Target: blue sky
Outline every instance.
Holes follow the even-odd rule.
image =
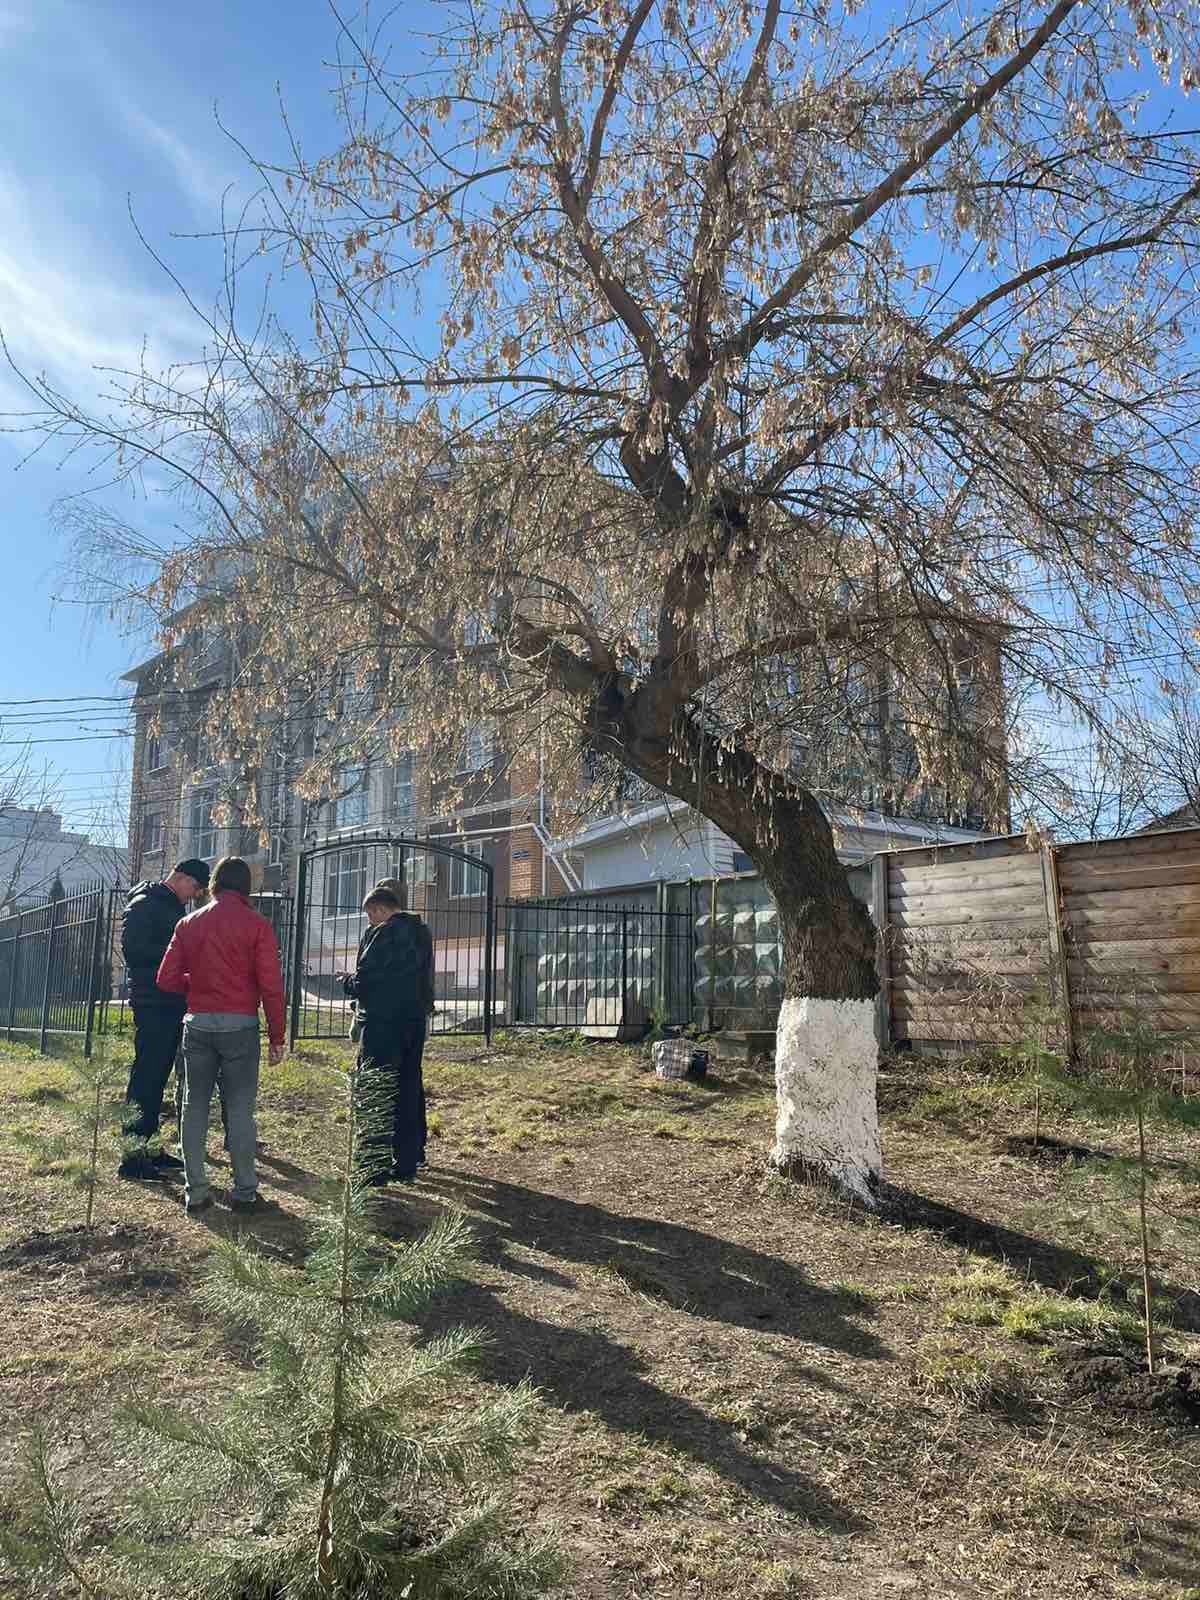
[[[97,392],[94,367],[135,363],[144,338],[152,356],[181,354],[195,347],[196,336],[172,289],[136,239],[127,208],[205,300],[217,288],[217,259],[211,245],[171,237],[214,225],[225,186],[232,181],[248,192],[244,164],[215,123],[213,111],[257,154],[283,153],[276,85],[307,148],[326,149],[336,136],[328,95],[337,29],[326,0],[292,0],[284,7],[253,0],[210,0],[201,5],[159,0],[0,0],[0,327],[20,360],[86,397]],[[0,640],[0,702],[123,692],[118,677],[139,654],[140,644],[103,625],[88,627],[78,609],[54,603],[63,551],[51,528],[53,501],[84,486],[82,474],[49,454],[19,467],[23,441],[0,435],[0,495],[4,591]],[[85,826],[95,805],[110,804],[127,749],[121,740],[82,741],[88,730],[116,726],[111,706],[79,718],[80,727],[11,721],[16,715],[52,715],[54,706],[18,709],[7,703],[0,711],[11,723],[2,737],[75,738],[82,742],[37,745],[63,771],[64,810]],[[25,403],[7,370],[0,370],[0,411],[10,412]],[[121,509],[132,518],[153,514],[152,508],[128,502]],[[420,12],[425,0],[406,0],[409,14]]]
[[[250,191],[243,159],[217,126],[213,110],[248,147],[266,156],[286,154],[276,91],[282,93],[293,127],[309,152],[328,150],[338,136],[329,98],[338,27],[326,0],[206,0],[0,0],[0,327],[18,359],[89,400],[100,386],[95,367],[135,365],[145,339],[151,364],[193,354],[200,338],[174,291],[136,238],[127,209],[205,303],[219,283],[219,249],[183,236],[216,226],[222,193],[233,183],[232,200]],[[77,826],[123,799],[126,740],[90,736],[124,721],[120,704],[99,702],[56,724],[54,706],[15,707],[12,702],[121,694],[120,674],[144,652],[145,645],[54,601],[65,551],[52,533],[53,502],[86,486],[87,479],[51,451],[17,468],[26,444],[0,432],[0,618],[0,716],[6,741],[25,736],[51,741],[33,747],[62,771],[64,811]],[[26,398],[0,366],[0,412],[19,411]],[[403,0],[402,21],[417,27],[434,12],[430,0]],[[116,502],[130,520],[162,517],[162,506]],[[0,769],[15,746],[0,746]]]

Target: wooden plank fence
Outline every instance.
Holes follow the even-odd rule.
[[[1091,1030],[1133,1010],[1161,1032],[1200,1039],[1200,827],[1089,843],[1031,846],[1025,836],[895,852],[875,858],[873,904],[880,931],[881,1021],[885,1014],[892,1041],[917,1048],[1013,1040],[1027,1028],[1031,1004],[1037,1003],[1059,1044],[1070,1050]]]

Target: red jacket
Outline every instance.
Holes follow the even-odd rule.
[[[246,898],[234,890],[221,890],[209,904],[179,921],[157,972],[157,984],[162,990],[185,994],[190,1013],[233,1013],[257,1017],[260,999],[265,1010],[270,1044],[282,1045],[285,1038],[285,1014],[282,978],[275,936],[268,921],[251,907]]]

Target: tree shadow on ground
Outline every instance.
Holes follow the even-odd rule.
[[[563,1263],[606,1270],[628,1287],[681,1313],[759,1332],[782,1333],[868,1359],[883,1359],[887,1349],[875,1335],[846,1320],[844,1300],[808,1280],[791,1264],[694,1229],[615,1212],[465,1172],[441,1169],[401,1203],[381,1200],[375,1218],[381,1232],[408,1238],[428,1224],[441,1203],[462,1206],[487,1219],[477,1230],[481,1258],[490,1265],[560,1287],[575,1287],[562,1271],[545,1271],[511,1255],[513,1246],[539,1251]],[[757,1454],[703,1407],[650,1381],[645,1357],[592,1322],[581,1327],[541,1320],[505,1302],[502,1289],[467,1281],[442,1298],[419,1322],[429,1337],[463,1321],[483,1326],[491,1341],[482,1356],[481,1373],[488,1381],[511,1384],[530,1374],[547,1401],[568,1412],[595,1414],[609,1429],[681,1451],[756,1499],[842,1533],[866,1526],[816,1482],[789,1466]],[[672,1323],[671,1352],[686,1344],[687,1320]],[[838,1388],[827,1376],[804,1369],[805,1380]]]
[[[990,1256],[1020,1269],[1044,1289],[1090,1299],[1112,1292],[1111,1276],[1094,1256],[987,1220],[906,1189],[886,1185],[882,1195],[888,1219],[901,1226],[935,1233],[949,1242],[979,1254]],[[1156,1288],[1174,1301],[1174,1324],[1185,1331],[1200,1331],[1200,1296],[1194,1290],[1155,1279]]]
[[[508,1269],[507,1248],[515,1245],[540,1251],[566,1262],[607,1271],[633,1290],[699,1319],[797,1338],[867,1360],[887,1358],[889,1351],[882,1341],[861,1323],[872,1315],[868,1307],[850,1321],[844,1295],[816,1284],[795,1263],[679,1223],[629,1215],[462,1170],[442,1167],[424,1179],[443,1199],[466,1206],[488,1220],[480,1235],[483,1258]],[[524,1261],[515,1270],[527,1271]]]
[[[272,1188],[292,1193],[307,1195],[315,1194],[331,1180],[321,1178],[313,1172],[283,1158],[274,1156],[260,1149],[256,1155],[256,1162],[263,1180]]]

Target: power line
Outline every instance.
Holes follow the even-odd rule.
[[[47,737],[16,740],[0,740],[0,748],[6,747],[19,749],[34,745],[51,744],[60,745],[126,739],[133,737],[131,730],[123,729],[118,731],[60,738]]]

